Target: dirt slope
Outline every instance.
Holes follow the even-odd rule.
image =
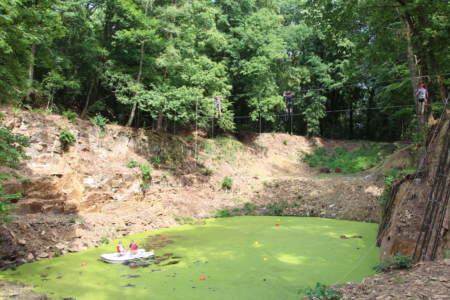
[[[17,132],[30,137],[31,145],[27,152],[32,159],[24,163],[21,173],[25,180],[10,181],[4,185],[8,192],[24,192],[24,198],[18,201],[15,213],[16,221],[11,224],[1,224],[0,239],[3,264],[12,267],[21,263],[48,258],[71,251],[77,251],[100,245],[103,241],[142,231],[178,225],[186,217],[199,218],[210,217],[212,212],[225,208],[235,209],[236,214],[250,213],[243,208],[246,202],[256,205],[251,214],[264,214],[274,205],[282,206],[282,213],[287,215],[312,216],[373,222],[379,221],[378,200],[383,188],[382,174],[386,171],[378,171],[358,176],[349,176],[345,174],[320,174],[301,162],[302,153],[320,145],[330,149],[341,147],[351,150],[368,143],[312,139],[279,133],[257,134],[247,134],[239,144],[228,140],[212,142],[201,135],[196,139],[187,135],[180,137],[110,125],[104,133],[88,122],[80,120],[75,124],[69,123],[65,118],[25,112],[17,117],[9,112],[5,124]],[[153,170],[150,181],[143,183],[140,168],[127,168],[127,163],[131,158],[139,163],[147,163],[151,157],[166,157],[165,164],[151,166]],[[406,150],[390,161],[385,169],[403,167],[411,158],[411,152]],[[67,129],[76,135],[76,142],[64,149],[58,139],[60,129]],[[223,190],[222,183],[226,176],[232,179],[232,189]],[[205,175],[205,170],[212,170],[213,174]]]

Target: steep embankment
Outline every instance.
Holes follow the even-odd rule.
[[[24,162],[21,170],[22,180],[12,180],[5,183],[6,192],[22,192],[25,196],[17,202],[15,212],[16,222],[3,225],[3,258],[12,261],[19,259],[25,262],[93,247],[112,239],[133,233],[176,225],[194,219],[209,217],[211,213],[228,207],[235,214],[280,214],[321,217],[376,222],[379,218],[377,199],[381,192],[381,186],[374,177],[350,177],[334,174],[319,175],[301,162],[302,151],[310,151],[318,145],[329,148],[340,147],[351,149],[358,147],[365,143],[350,143],[317,139],[309,140],[303,137],[277,133],[256,135],[248,134],[242,142],[224,138],[212,140],[193,136],[174,136],[154,132],[109,125],[104,132],[90,122],[79,120],[73,125],[64,117],[26,112],[16,116],[9,112],[4,123],[18,133],[28,136],[32,145],[25,151],[32,159]],[[127,168],[127,162],[134,161],[143,164],[149,164],[149,158],[153,163],[151,177],[143,181],[141,168]],[[75,142],[65,147],[58,138],[61,129],[69,130],[76,136]],[[231,190],[223,189],[222,182],[226,176],[232,180]]]

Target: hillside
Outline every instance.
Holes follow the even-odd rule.
[[[232,137],[222,137],[212,140],[192,131],[180,136],[110,125],[103,132],[96,126],[83,119],[71,124],[64,116],[44,115],[26,111],[18,115],[8,112],[4,124],[29,137],[31,145],[27,150],[30,160],[24,162],[20,174],[23,178],[5,182],[6,192],[22,192],[25,196],[17,202],[14,213],[16,221],[11,224],[2,224],[3,229],[0,236],[2,265],[11,267],[15,265],[97,246],[107,241],[129,234],[187,223],[219,214],[224,209],[233,214],[278,214],[320,217],[371,222],[380,222],[379,200],[384,184],[383,177],[390,168],[404,168],[415,159],[416,151],[408,147],[394,155],[380,168],[357,176],[345,174],[321,174],[301,162],[303,152],[311,152],[317,145],[332,149],[339,147],[351,150],[369,143],[314,139],[280,133],[247,134],[239,141]],[[75,142],[64,147],[58,138],[62,128],[71,132],[76,136]],[[152,170],[149,180],[143,181],[141,168],[128,166],[130,161],[148,165]],[[384,257],[395,252],[399,244],[382,248]],[[226,176],[232,180],[231,189],[225,189],[222,184]],[[425,195],[427,181],[415,188]],[[395,220],[399,222],[408,212],[402,211]],[[420,220],[420,210],[413,217]],[[410,230],[415,234],[416,227]]]

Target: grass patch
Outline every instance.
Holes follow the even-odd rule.
[[[382,144],[372,143],[368,146],[363,146],[351,152],[343,148],[337,147],[335,148],[334,152],[329,152],[323,147],[318,147],[314,149],[313,153],[304,153],[305,155],[302,161],[306,163],[311,167],[316,168],[325,167],[329,167],[334,170],[335,169],[340,168],[347,173],[357,173],[372,168],[382,161],[387,157],[399,149],[398,145],[393,143],[387,144]]]
[[[229,162],[236,160],[236,154],[244,150],[244,146],[238,141],[231,139],[219,137],[212,140],[208,139],[203,140],[200,144],[204,151],[209,154],[217,160],[223,160]]]

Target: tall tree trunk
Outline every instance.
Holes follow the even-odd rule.
[[[349,125],[349,139],[352,140],[353,138],[354,133],[353,126],[353,95],[354,94],[350,95],[350,108]]]
[[[371,132],[372,132],[371,128],[372,116],[372,111],[371,109],[373,105],[374,101],[375,93],[375,88],[374,90],[373,88],[369,90],[368,107],[367,113],[366,116],[366,128],[365,139],[367,140],[371,140],[372,136]]]
[[[90,88],[88,94],[86,98],[86,101],[83,111],[81,115],[81,118],[83,118],[87,110],[89,104],[90,96],[93,86],[93,85],[95,81],[95,76],[93,80],[92,80]]]
[[[143,60],[145,49],[144,44],[145,46],[145,42],[143,41],[141,45],[140,53],[139,68],[136,82],[139,84],[141,80],[142,70],[143,64]],[[126,125],[128,127],[130,127],[133,121],[136,111],[137,103],[136,99],[133,103],[133,104],[129,119]],[[147,1],[145,4],[144,9],[144,14],[147,15],[149,7],[151,3],[151,1]],[[133,96],[134,97],[136,96],[136,92]]]
[[[142,70],[144,53],[144,43],[142,43],[141,48],[140,55],[139,68],[136,82],[139,84],[141,79]],[[135,100],[133,103],[132,110],[128,121],[126,125],[128,127],[130,127],[133,121],[135,114],[137,105],[137,101]],[[136,92],[133,96],[134,97],[136,96]]]
[[[334,133],[335,126],[334,126],[336,122],[335,119],[335,114],[333,113],[331,113],[330,118],[330,139],[333,139],[335,131]],[[333,111],[335,110],[336,97],[336,92],[334,91],[332,91],[331,98],[331,105],[330,110]]]
[[[416,99],[416,95],[415,94],[419,87],[419,80],[416,69],[415,57],[413,53],[413,49],[411,41],[411,28],[403,17],[399,17],[404,22],[405,37],[407,45],[407,56],[408,66],[410,73],[412,86],[413,98],[416,105],[416,112],[419,130],[422,130],[425,120],[421,114],[420,115],[420,110],[419,103]]]
[[[29,72],[29,79],[30,81],[34,79],[34,66],[35,62],[36,48],[36,44],[32,44],[31,47],[30,59]]]
[[[446,96],[445,89],[441,76],[439,76],[439,71],[434,53],[433,51],[428,51],[430,62],[432,66],[434,74],[436,75],[437,81],[437,85],[440,98],[441,102],[445,104],[446,102]],[[450,111],[447,107],[447,113],[450,113]],[[430,105],[429,108],[431,109]]]

